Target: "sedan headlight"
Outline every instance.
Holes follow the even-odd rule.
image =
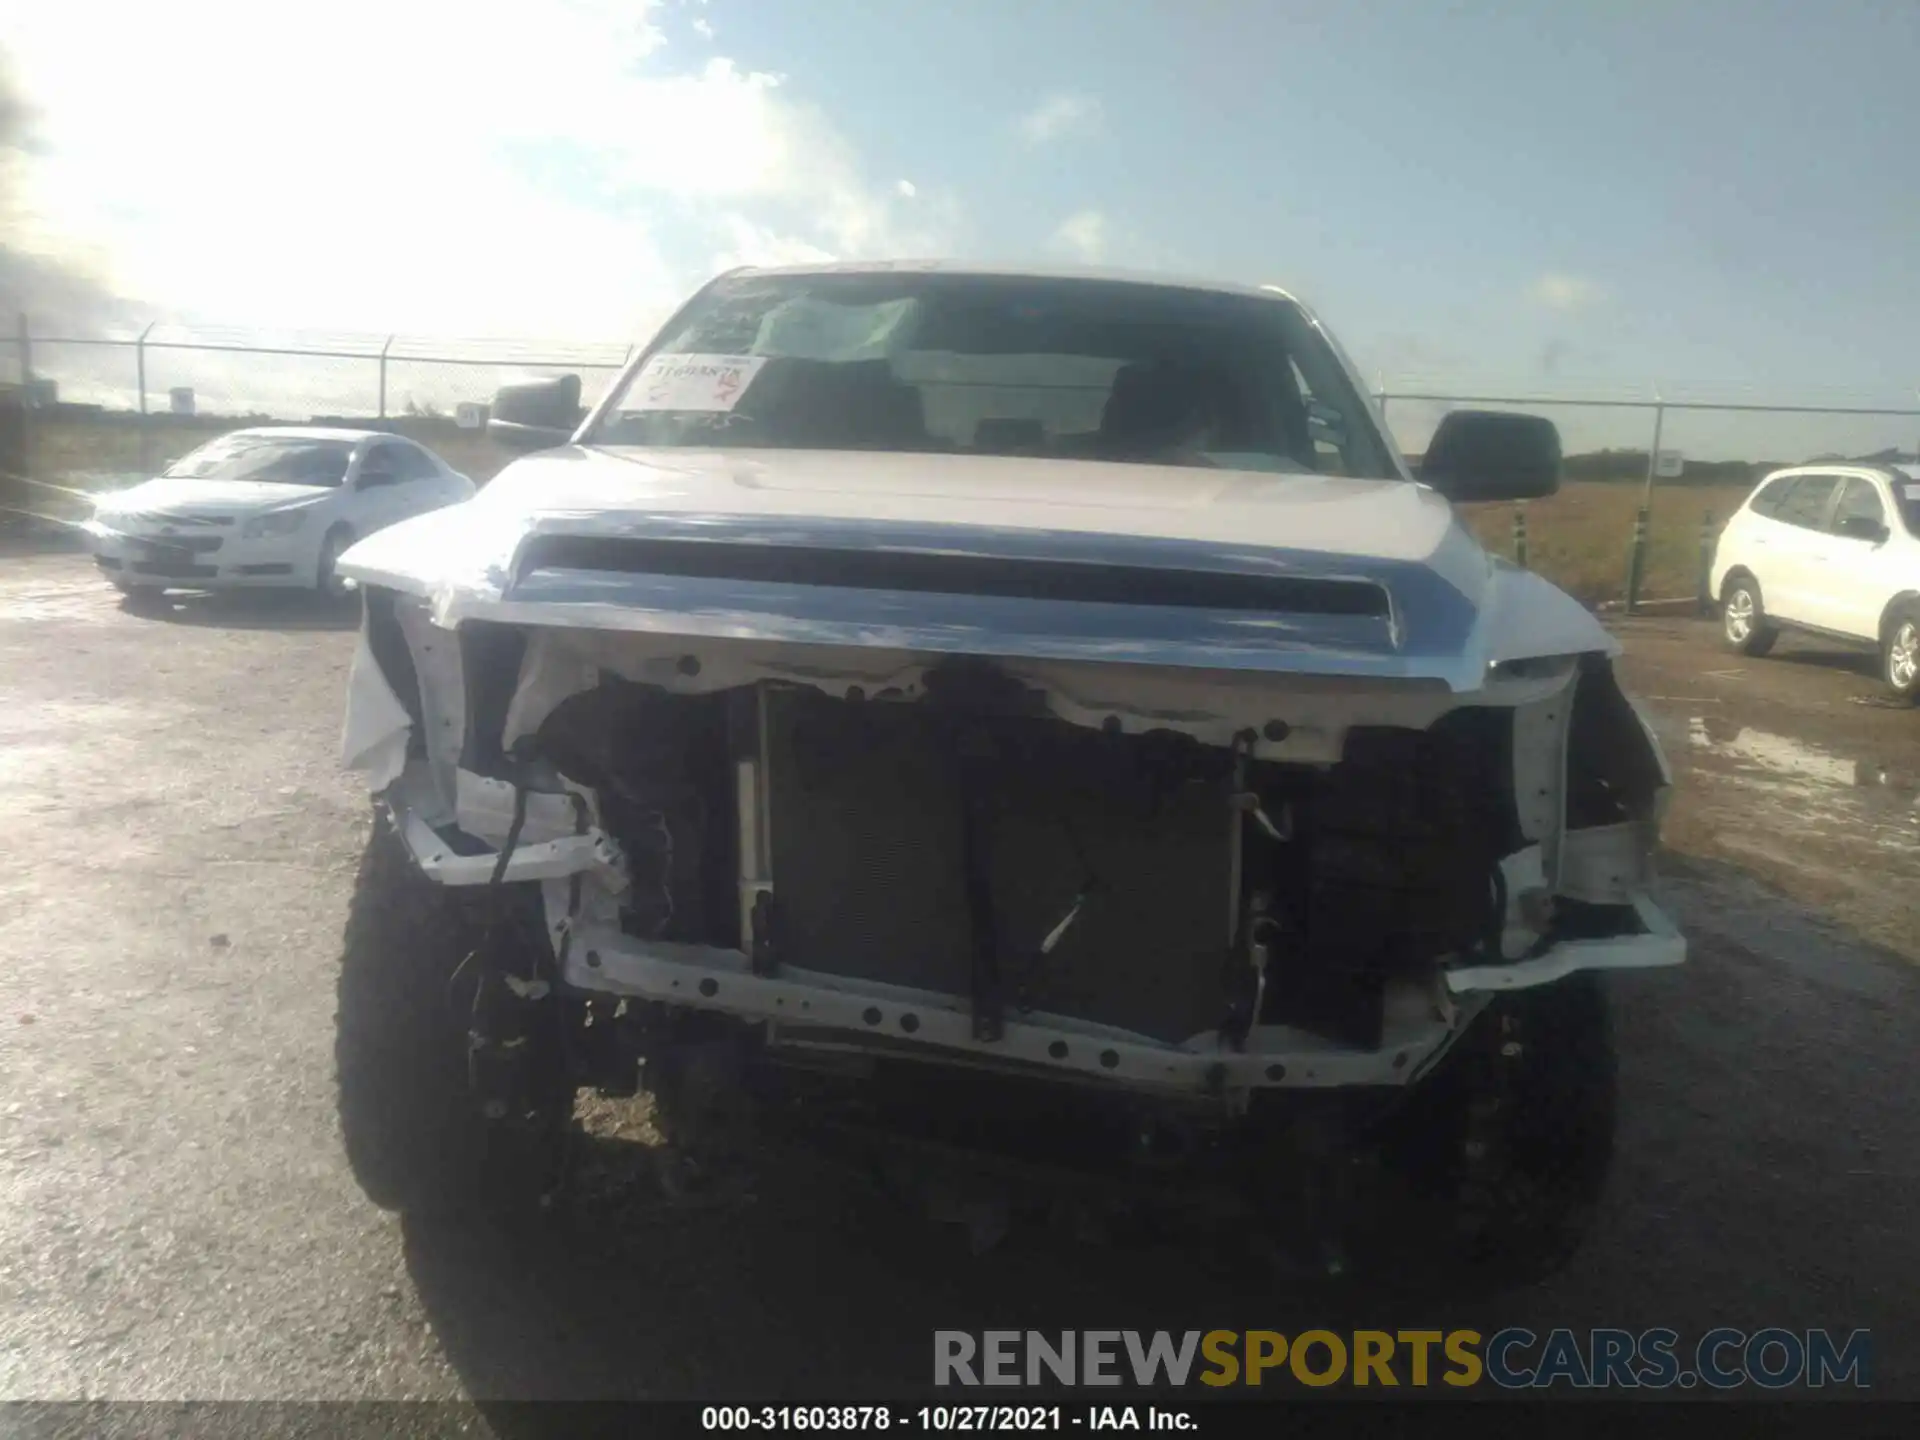
[[[298,530],[304,522],[307,513],[302,509],[291,509],[266,513],[246,521],[241,530],[242,538],[251,539],[289,535]]]

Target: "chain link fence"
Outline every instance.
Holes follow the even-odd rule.
[[[37,334],[25,318],[14,333],[0,336],[0,383],[15,399],[0,416],[0,528],[55,537],[88,513],[88,495],[143,480],[212,436],[244,424],[299,423],[388,429],[423,441],[481,484],[513,457],[488,440],[484,426],[485,406],[498,386],[512,378],[577,372],[589,402],[618,373],[633,350],[629,344],[538,343],[512,339],[435,340],[395,335],[242,332],[153,325],[134,335]]]
[[[12,334],[0,334],[0,387],[28,403],[0,408],[0,527],[56,533],[87,513],[86,494],[143,479],[215,433],[243,424],[302,422],[387,428],[418,438],[481,484],[513,457],[486,438],[483,406],[506,379],[577,372],[590,405],[634,353],[631,345],[196,329],[157,323],[136,334],[38,334],[25,316]],[[1589,604],[1621,597],[1692,601],[1711,538],[1762,473],[1782,465],[1822,459],[1915,460],[1920,454],[1920,402],[1876,404],[1857,394],[1782,404],[1669,393],[1522,394],[1510,388],[1383,379],[1374,395],[1403,449],[1415,461],[1444,413],[1459,407],[1543,413],[1560,425],[1568,458],[1561,493],[1523,506],[1467,506],[1467,519],[1490,547],[1540,571]]]
[[[1767,403],[1751,399],[1704,398],[1688,390],[1649,388],[1644,394],[1523,394],[1492,388],[1391,385],[1382,380],[1375,397],[1409,457],[1416,457],[1444,414],[1455,409],[1505,410],[1545,415],[1560,427],[1566,453],[1561,491],[1549,499],[1510,505],[1464,507],[1469,522],[1489,547],[1539,571],[1590,605],[1615,601],[1703,608],[1705,571],[1718,531],[1763,475],[1784,466],[1815,462],[1920,463],[1920,403],[1864,403],[1875,397],[1813,396],[1815,403]]]

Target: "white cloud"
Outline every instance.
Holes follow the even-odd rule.
[[[1077,135],[1091,134],[1099,129],[1102,119],[1102,108],[1096,99],[1080,94],[1064,92],[1047,97],[1019,120],[1020,130],[1030,143],[1041,144]]]
[[[727,221],[728,243],[716,260],[714,268],[720,270],[743,266],[782,266],[825,262],[838,258],[832,253],[799,238],[780,234],[766,227],[757,225],[741,216],[733,216]]]
[[[900,197],[910,199],[917,195],[917,187],[909,180],[901,179],[895,182],[895,193]]]
[[[725,58],[678,62],[661,37],[659,0],[550,0],[533,15],[502,0],[336,0],[323,21],[238,0],[178,0],[115,11],[113,46],[100,46],[97,21],[74,7],[34,6],[9,28],[14,70],[36,112],[37,145],[21,176],[22,210],[0,243],[83,259],[116,291],[156,311],[239,325],[612,339],[640,333],[695,282],[724,263],[948,249],[958,207],[868,175],[846,137],[775,75],[744,70]]]
[[[712,39],[714,35],[714,28],[711,23],[703,18],[695,18],[691,23],[691,27],[695,33],[706,39]]]
[[[1538,277],[1529,288],[1529,295],[1536,303],[1557,311],[1571,311],[1586,307],[1601,298],[1603,292],[1597,283],[1588,278],[1570,274],[1549,272]]]
[[[1052,249],[1063,252],[1084,263],[1095,264],[1107,258],[1111,241],[1109,220],[1101,211],[1089,209],[1072,214],[1056,228],[1051,238]]]

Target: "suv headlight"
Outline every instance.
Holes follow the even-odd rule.
[[[249,520],[242,527],[241,536],[246,539],[263,538],[292,534],[300,528],[307,516],[303,509],[292,509],[266,513]]]

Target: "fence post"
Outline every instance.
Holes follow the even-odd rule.
[[[378,384],[378,418],[385,420],[387,412],[386,404],[387,392],[387,365],[388,353],[394,336],[390,334],[383,345],[378,358],[379,377]]]
[[[153,468],[151,453],[151,437],[148,413],[145,360],[145,347],[148,336],[156,322],[150,322],[135,340],[136,362],[136,379],[138,394],[138,407],[139,449],[142,473],[149,474]]]
[[[1625,610],[1629,615],[1635,613],[1639,600],[1645,565],[1651,506],[1664,418],[1664,405],[1656,402],[1653,435],[1649,453],[1642,501],[1637,513],[1628,560],[1625,601]]]
[[[1515,504],[1512,527],[1514,558],[1516,565],[1522,569],[1528,568],[1528,543],[1525,506],[1524,502]]]
[[[19,316],[19,350],[21,378],[21,447],[19,459],[21,476],[31,478],[34,473],[34,442],[35,379],[32,361],[29,316],[23,311]]]
[[[1714,599],[1711,592],[1711,576],[1716,546],[1716,536],[1713,511],[1707,508],[1703,513],[1700,535],[1697,586],[1697,608],[1699,615],[1704,617],[1713,613]]]

